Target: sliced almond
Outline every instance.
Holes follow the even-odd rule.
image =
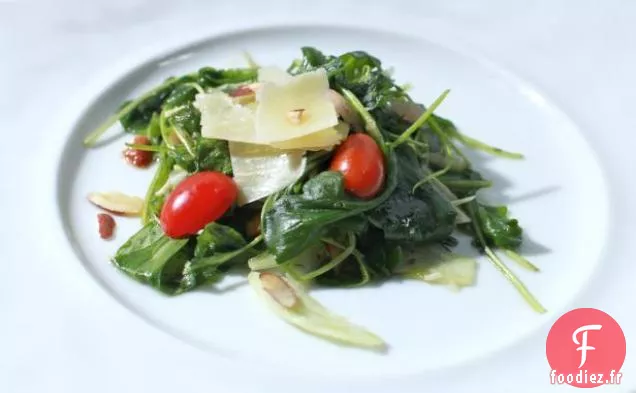
[[[351,106],[348,102],[341,94],[331,88],[328,92],[328,98],[332,103],[338,115],[347,123],[358,129],[362,129],[362,122],[358,113]]]
[[[132,216],[136,216],[141,215],[144,204],[144,200],[138,197],[128,195],[118,192],[107,192],[103,193],[97,192],[93,192],[88,195],[88,200],[98,207],[114,214]]]
[[[297,125],[302,123],[307,117],[306,110],[304,109],[293,109],[287,113],[287,119],[288,119],[290,123]]]
[[[282,278],[277,274],[266,272],[261,272],[259,276],[263,289],[280,305],[288,309],[294,308],[299,302],[299,300],[293,288]]]

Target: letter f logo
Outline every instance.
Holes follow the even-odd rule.
[[[600,330],[602,327],[602,325],[586,325],[582,326],[575,330],[572,336],[572,339],[575,344],[580,345],[576,350],[581,352],[581,362],[578,368],[580,368],[586,363],[587,350],[595,350],[595,348],[587,345],[588,339],[588,331],[593,330]],[[577,335],[582,332],[582,338],[580,343],[578,340]]]

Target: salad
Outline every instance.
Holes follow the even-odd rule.
[[[204,68],[180,77],[173,77],[136,98],[123,103],[117,113],[84,139],[85,146],[93,148],[102,135],[117,122],[134,137],[126,146],[123,157],[138,169],[154,166],[154,175],[143,198],[116,192],[94,192],[88,199],[107,212],[98,215],[101,236],[111,237],[116,223],[110,214],[141,217],[142,227],[120,247],[112,259],[117,270],[165,294],[177,295],[218,282],[231,271],[245,273],[252,287],[283,320],[307,332],[343,344],[375,349],[385,348],[383,339],[329,311],[307,294],[310,286],[358,287],[393,279],[413,279],[457,289],[475,284],[477,260],[452,252],[460,233],[471,237],[473,243],[537,313],[546,311],[502,259],[502,255],[535,272],[537,268],[517,253],[523,241],[520,223],[509,215],[506,207],[489,204],[480,197],[478,190],[492,186],[471,163],[461,149],[470,148],[504,158],[519,159],[524,156],[496,148],[461,133],[452,122],[433,113],[449,94],[448,89],[427,107],[412,100],[407,87],[398,85],[376,57],[360,50],[331,57],[312,47],[303,47],[301,59],[294,60],[288,68],[262,67],[251,61],[249,67],[237,69]]]

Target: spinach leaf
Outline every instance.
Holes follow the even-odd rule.
[[[356,200],[345,195],[341,173],[326,171],[311,179],[304,185],[302,194],[296,195],[292,194],[284,195],[274,202],[273,207],[264,214],[263,229],[264,238],[268,249],[276,258],[279,263],[290,259],[318,242],[321,236],[328,231],[331,225],[339,224],[344,220],[361,214],[376,207],[389,197],[397,184],[396,160],[392,151],[387,158],[387,176],[383,192],[376,198],[368,201]]]
[[[424,176],[419,162],[413,150],[404,144],[396,148],[396,155],[398,159],[398,182],[397,187],[390,197],[382,204],[370,212],[370,221],[377,227],[383,230],[386,239],[403,242],[432,242],[442,240],[450,236],[455,227],[456,212],[452,205],[431,187],[426,185],[412,192],[413,185]]]
[[[180,251],[188,244],[188,239],[180,239],[176,240],[166,237],[158,224],[153,222],[146,225],[126,242],[117,252],[113,259],[114,264],[122,271],[139,281],[148,284],[165,293],[172,294],[178,292],[180,274],[174,273],[181,271],[187,261],[187,256]]]
[[[202,233],[197,236],[194,252],[194,256],[197,258],[202,258],[217,253],[221,253],[230,251],[234,251],[245,246],[247,243],[241,234],[232,228],[227,226],[212,222],[206,226]]]
[[[374,278],[387,278],[391,276],[395,267],[402,263],[402,248],[400,244],[386,239],[383,231],[377,228],[371,228],[358,239],[358,249],[363,254],[368,267]]]
[[[508,217],[508,210],[506,206],[489,206],[472,200],[471,204],[476,213],[476,217],[485,239],[489,246],[495,246],[504,249],[508,249],[515,250],[522,244],[522,229],[516,219]]]
[[[171,239],[164,235],[160,226],[155,221],[147,224],[127,241],[117,252],[113,260],[116,267],[130,276],[166,294],[175,295],[191,290],[197,287],[215,282],[223,276],[221,265],[230,262],[244,261],[248,257],[252,255],[251,248],[255,246],[260,239],[247,244],[242,236],[229,227],[214,223],[209,224],[197,237],[181,239]]]

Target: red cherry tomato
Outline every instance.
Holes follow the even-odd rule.
[[[197,173],[181,181],[167,197],[160,215],[160,222],[164,232],[168,237],[179,238],[195,234],[209,223],[219,219],[229,209],[236,199],[238,191],[233,179],[219,172],[208,171]]]
[[[380,190],[384,182],[385,172],[384,156],[373,138],[366,134],[362,133],[351,134],[339,147],[338,146],[330,165],[330,170],[342,172],[344,179],[344,185],[346,190],[352,194],[360,198],[370,198],[376,195]]]

